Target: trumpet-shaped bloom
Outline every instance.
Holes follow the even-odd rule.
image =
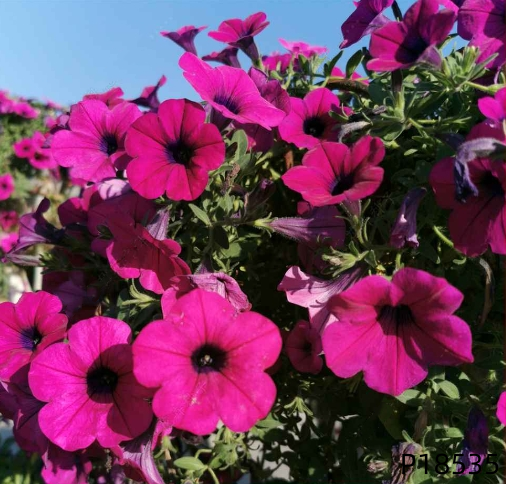
[[[374,59],[367,63],[368,69],[376,71],[392,71],[409,67],[421,62],[427,63],[439,68],[441,64],[441,56],[436,46],[444,41],[452,28],[457,16],[455,12],[449,9],[439,10],[438,0],[419,0],[406,11],[402,22],[390,22],[372,33],[369,51]]]
[[[184,76],[201,97],[220,113],[227,118],[243,123],[255,123],[267,129],[278,126],[285,116],[285,112],[277,108],[263,98],[253,80],[243,70],[227,66],[212,68],[193,54],[185,53],[179,61],[179,66],[185,71]]]
[[[284,39],[280,38],[279,41],[282,46],[294,55],[298,56],[299,54],[309,58],[313,56],[318,55],[324,54],[329,50],[323,46],[314,46],[301,41],[288,41]]]
[[[356,9],[341,26],[341,30],[343,35],[343,41],[340,45],[340,49],[349,47],[357,42],[363,37],[370,34],[374,31],[391,21],[381,13],[393,4],[393,0],[361,0],[358,4]]]
[[[284,347],[290,361],[296,370],[303,373],[307,373],[318,374],[321,370],[323,366],[323,359],[319,356],[322,351],[322,346],[320,333],[306,321],[298,321],[296,325],[290,332],[286,338]]]
[[[305,154],[302,165],[292,168],[282,176],[283,183],[291,189],[300,193],[305,200],[317,207],[349,201],[360,200],[374,193],[381,184],[383,177],[383,169],[377,166],[383,159],[385,151],[382,141],[378,138],[366,136],[359,140],[350,148],[341,143],[325,142]]]
[[[474,407],[469,411],[467,426],[464,434],[463,447],[463,455],[459,462],[461,465],[458,471],[464,474],[473,474],[478,473],[482,467],[475,464],[485,462],[488,452],[488,447],[489,431],[486,417],[478,407]],[[480,456],[479,460],[476,460],[476,455]]]
[[[279,133],[281,138],[285,141],[293,143],[300,148],[313,148],[322,141],[327,140],[337,140],[339,122],[330,116],[328,112],[332,111],[343,114],[348,114],[352,112],[349,109],[340,107],[340,101],[336,95],[326,88],[319,88],[310,92],[302,99],[291,97],[291,111],[282,122],[279,127]]]
[[[89,181],[98,182],[107,178],[115,177],[117,169],[124,170],[131,158],[126,154],[124,143],[127,130],[134,121],[142,115],[137,106],[131,103],[123,102],[111,108],[101,101],[94,99],[79,102],[71,108],[69,123],[70,130],[61,130],[55,133],[51,145],[51,150],[56,161],[62,166],[72,168],[73,176]]]
[[[145,198],[154,199],[164,194],[174,200],[194,200],[202,194],[208,182],[208,172],[217,168],[223,163],[225,156],[225,144],[216,126],[205,122],[205,111],[199,104],[183,99],[166,101],[161,104],[157,114],[149,113],[143,116],[133,124],[128,133],[126,143],[127,151],[134,159],[127,168],[127,175],[133,189]]]
[[[60,313],[62,309],[62,302],[56,297],[43,291],[35,293],[24,293],[16,304],[8,302],[0,304],[0,378],[7,380],[22,367],[52,343],[63,340],[66,333],[67,323],[67,317]]]
[[[396,396],[421,382],[427,375],[428,367],[434,365],[454,366],[474,361],[471,351],[472,342],[471,331],[466,322],[453,314],[461,305],[464,295],[446,281],[421,270],[406,268],[395,273],[391,282],[380,276],[368,276],[346,291],[332,297],[327,305],[338,320],[326,328],[323,334],[323,346],[328,367],[338,376],[348,378],[363,370],[365,383],[374,390]]]
[[[152,86],[148,86],[144,88],[139,97],[131,101],[130,102],[143,107],[149,108],[149,110],[153,112],[157,112],[160,102],[158,98],[158,92],[159,88],[166,84],[166,77],[162,76],[159,80],[156,85]]]
[[[403,201],[390,236],[390,245],[398,249],[403,248],[406,244],[410,247],[418,247],[419,245],[416,226],[416,217],[419,204],[425,195],[427,191],[425,188],[414,188],[408,192]]]
[[[247,55],[255,62],[259,57],[259,53],[253,38],[266,28],[270,24],[266,19],[266,14],[262,12],[258,12],[249,16],[245,20],[237,19],[230,19],[222,22],[219,26],[217,31],[211,31],[208,35],[215,40],[227,43],[242,50]]]
[[[11,174],[7,173],[8,174],[0,175],[0,201],[6,200],[10,197],[13,192],[15,187],[14,180]]]
[[[124,100],[121,96],[125,95],[123,91],[120,87],[115,87],[103,93],[94,94],[90,94],[83,96],[83,101],[88,100],[98,100],[103,102],[110,108],[115,106],[124,102]]]
[[[458,18],[458,34],[463,38],[470,41],[469,45],[478,47],[481,53],[476,62],[484,61],[493,54],[497,54],[497,57],[490,62],[487,67],[492,68],[500,68],[506,62],[506,49],[504,41],[506,34],[506,22],[505,18],[506,10],[505,2],[502,0],[465,0],[459,9]]]
[[[153,409],[156,415],[175,427],[199,435],[204,435],[214,431],[220,419],[234,432],[245,432],[267,415],[275,400],[276,387],[264,370],[274,364],[281,350],[281,338],[278,328],[269,320],[260,314],[252,312],[238,313],[228,301],[216,294],[196,289],[178,299],[164,320],[152,322],[142,330],[134,343],[134,372],[139,381],[145,385],[157,389],[153,401]]]
[[[202,60],[208,62],[217,62],[231,67],[240,68],[241,66],[237,56],[238,48],[234,47],[227,47],[221,51],[217,52],[213,52],[209,54],[202,57]]]
[[[188,25],[190,26],[185,26],[176,31],[171,32],[165,31],[160,32],[161,35],[168,38],[174,42],[186,51],[191,53],[197,56],[196,46],[195,48],[194,40],[197,34],[203,30],[207,28],[207,26],[196,27],[192,25]]]
[[[32,362],[29,374],[29,383],[35,398],[48,403],[39,411],[39,423],[43,432],[51,441],[65,450],[72,451],[87,448],[96,440],[102,447],[109,448],[117,445],[122,441],[135,438],[148,428],[152,420],[152,411],[147,399],[153,394],[138,382],[132,372],[131,328],[125,323],[108,317],[95,317],[77,323],[68,331],[68,343],[57,343],[47,348]]]

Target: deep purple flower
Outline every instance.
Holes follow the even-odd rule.
[[[266,28],[270,24],[266,20],[266,14],[262,12],[258,12],[249,16],[245,20],[237,19],[230,19],[225,21],[220,24],[217,31],[211,31],[208,35],[212,38],[218,41],[225,42],[232,46],[241,49],[255,63],[259,58],[259,53],[256,45],[254,41],[254,37]]]
[[[390,22],[372,33],[369,51],[374,59],[367,63],[367,68],[376,71],[393,71],[399,69],[408,68],[418,63],[427,63],[439,68],[441,64],[441,55],[436,46],[445,40],[452,28],[456,18],[456,13],[448,9],[439,11],[439,5],[437,0],[418,0],[406,13],[402,22]]]
[[[390,245],[398,249],[403,248],[406,244],[410,247],[418,247],[419,243],[417,237],[416,218],[418,207],[422,199],[425,195],[427,191],[425,188],[414,188],[408,192],[403,201],[390,236]]]
[[[160,102],[157,95],[159,88],[163,86],[166,82],[166,77],[163,75],[160,79],[155,86],[148,86],[144,88],[140,96],[133,100],[129,101],[137,105],[148,108],[152,112],[157,112]]]
[[[393,4],[393,0],[361,0],[358,4],[356,9],[341,26],[341,30],[343,35],[343,41],[338,48],[342,49],[348,47],[356,43],[363,37],[370,34],[375,30],[391,21],[381,13]]]
[[[232,67],[240,68],[241,66],[237,56],[238,48],[234,47],[227,47],[219,52],[213,52],[209,54],[202,57],[202,60],[209,62],[216,62]]]
[[[489,431],[486,417],[478,407],[473,407],[469,413],[467,425],[464,435],[463,446],[463,457],[458,461],[461,465],[457,472],[465,474],[474,474],[480,471],[481,466],[475,464],[480,464],[483,466],[488,453],[488,443]]]
[[[160,32],[161,35],[168,38],[184,49],[185,51],[190,52],[197,55],[196,48],[194,44],[194,39],[198,33],[207,28],[207,26],[197,27],[190,25],[189,26],[185,26],[176,31],[171,32],[165,31]]]

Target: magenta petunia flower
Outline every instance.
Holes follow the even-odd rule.
[[[335,279],[326,280],[304,273],[298,266],[293,266],[287,271],[277,289],[285,292],[288,301],[299,306],[307,308],[309,313],[311,325],[321,334],[325,328],[336,320],[327,307],[327,303],[331,297],[347,289],[352,286],[365,275],[364,267],[357,265],[356,266],[338,275]]]
[[[45,135],[37,131],[33,134],[32,139],[34,151],[32,155],[28,157],[28,161],[34,168],[39,169],[55,169],[58,165],[54,159],[47,143],[49,139],[45,136],[52,136],[50,135]]]
[[[107,106],[111,108],[115,106],[124,102],[121,96],[125,95],[123,91],[120,87],[115,87],[103,93],[94,94],[90,94],[83,96],[83,101],[90,100],[98,100],[104,102]]]
[[[13,144],[12,148],[15,154],[19,158],[28,158],[32,157],[35,153],[36,149],[32,138],[24,138],[19,141]]]
[[[141,286],[158,294],[171,286],[172,277],[190,274],[189,266],[177,256],[181,251],[180,245],[172,239],[166,239],[162,241],[154,239],[144,227],[127,218],[126,220],[110,220],[108,226],[113,238],[107,242],[106,253],[111,269],[122,278],[138,278]]]
[[[255,123],[267,129],[278,126],[285,116],[285,112],[277,108],[263,98],[252,79],[243,70],[226,66],[212,68],[193,54],[185,53],[179,61],[179,66],[185,71],[184,76],[201,97],[220,113],[227,118],[243,123]]]
[[[374,390],[396,396],[421,382],[427,375],[428,367],[434,365],[454,366],[474,361],[471,351],[472,342],[471,331],[466,322],[453,314],[461,305],[464,295],[446,281],[421,270],[406,268],[395,273],[391,281],[376,275],[366,277],[347,290],[332,297],[328,303],[329,308],[338,320],[326,328],[323,334],[323,347],[328,367],[339,377],[348,378],[363,370],[365,383]]]
[[[284,347],[289,360],[296,370],[302,373],[307,373],[318,374],[321,370],[323,366],[323,359],[319,356],[322,351],[322,345],[320,333],[315,329],[306,321],[297,321],[295,326],[290,332],[286,338]]]
[[[237,68],[241,67],[239,60],[237,56],[238,52],[238,48],[234,47],[227,47],[219,52],[213,52],[209,54],[202,57],[202,60],[208,62],[217,62],[229,66]]]
[[[281,45],[291,53],[296,55],[300,54],[308,58],[316,55],[320,55],[325,53],[329,50],[323,46],[314,46],[301,41],[289,41],[280,38],[279,41]]]
[[[493,253],[506,254],[506,169],[503,161],[484,158],[477,158],[468,163],[469,179],[476,189],[478,194],[466,198],[465,203],[456,200],[455,164],[453,158],[443,158],[432,169],[429,177],[429,181],[435,193],[437,203],[442,208],[451,210],[448,224],[451,238],[458,250],[471,257],[479,255],[486,251],[489,245]],[[475,139],[482,132],[487,136],[489,128],[480,126],[476,126],[467,139]]]
[[[16,114],[21,117],[28,119],[37,119],[39,112],[34,108],[27,102],[15,102],[13,106],[12,112]]]
[[[157,388],[153,401],[153,409],[156,415],[175,427],[199,435],[204,435],[213,432],[220,420],[234,432],[245,432],[268,414],[275,400],[276,388],[272,380],[264,371],[277,360],[282,344],[279,330],[270,320],[255,312],[238,313],[229,302],[220,296],[200,289],[196,289],[178,299],[164,320],[152,322],[142,330],[133,345],[134,359],[134,372],[140,382],[149,387]]]
[[[338,48],[342,49],[349,47],[357,42],[363,37],[370,34],[391,21],[381,13],[393,4],[393,0],[360,0],[355,10],[344,22],[341,27],[342,34],[344,39]]]
[[[73,176],[82,178],[88,181],[97,182],[107,178],[115,177],[116,169],[121,170],[125,169],[130,159],[125,150],[124,141],[127,130],[134,121],[141,116],[141,112],[136,105],[124,101],[110,109],[104,102],[97,100],[86,100],[72,106],[69,121],[70,130],[62,130],[55,133],[51,146],[51,150],[56,161],[62,166],[72,168]]]
[[[18,224],[19,217],[16,211],[12,210],[0,210],[0,228],[5,231],[9,230]]]
[[[476,62],[484,61],[493,54],[498,54],[497,57],[490,62],[487,67],[497,69],[504,65],[506,61],[506,49],[504,40],[506,36],[506,8],[504,0],[465,0],[459,9],[458,18],[458,34],[463,38],[470,41],[469,45],[478,47],[481,53]]]
[[[108,317],[94,317],[77,323],[68,331],[68,343],[58,343],[47,348],[32,362],[29,374],[29,383],[34,396],[47,404],[39,411],[39,423],[43,432],[51,441],[65,450],[72,451],[87,448],[96,440],[102,447],[109,448],[117,445],[122,441],[135,438],[148,428],[153,418],[150,404],[146,400],[153,394],[138,382],[132,372],[131,328],[125,323]]]
[[[280,124],[279,128],[279,134],[282,140],[295,144],[298,148],[312,148],[319,144],[322,140],[337,140],[339,122],[330,116],[328,112],[332,111],[343,114],[350,114],[352,110],[340,107],[340,101],[336,95],[326,88],[319,88],[310,92],[302,99],[291,97],[291,111]]]
[[[13,178],[11,174],[7,173],[8,174],[0,175],[0,201],[6,200],[10,197],[13,192],[15,187]]]
[[[419,247],[418,237],[417,239],[416,219],[418,207],[420,203],[427,191],[426,189],[417,187],[410,190],[404,198],[396,220],[390,235],[390,245],[398,249],[400,249],[406,245],[410,247]]]
[[[282,179],[286,186],[300,193],[304,199],[316,207],[331,205],[342,202],[360,200],[374,193],[381,184],[383,177],[383,169],[377,166],[383,160],[385,153],[384,145],[380,139],[366,136],[360,139],[350,148],[341,143],[325,142],[305,154],[302,161],[303,165],[292,168],[283,175]]]
[[[207,26],[197,27],[192,26],[194,25],[191,25],[180,28],[179,30],[172,32],[164,31],[160,32],[161,35],[168,38],[174,42],[186,51],[191,53],[197,55],[196,48],[194,44],[194,39],[198,33],[207,28]]]
[[[208,182],[208,172],[217,168],[223,163],[225,156],[225,144],[216,126],[205,122],[205,111],[199,104],[184,99],[166,101],[161,104],[157,114],[149,113],[143,116],[132,125],[128,132],[126,144],[128,154],[134,158],[127,169],[127,175],[133,189],[145,198],[154,199],[166,194],[172,200],[194,200],[202,194]]]
[[[442,43],[450,32],[456,19],[456,13],[449,9],[439,10],[438,0],[419,0],[406,11],[402,22],[391,22],[376,30],[372,33],[369,50],[374,60],[367,62],[367,68],[376,71],[391,71],[410,67],[421,62],[440,67],[441,63],[441,56],[436,45]]]
[[[293,55],[288,53],[286,54],[281,54],[278,52],[274,52],[269,55],[262,57],[262,63],[267,69],[277,71],[282,74],[285,73],[289,66],[291,61],[292,61]]]
[[[497,405],[496,415],[498,419],[502,425],[506,426],[506,392],[502,392],[499,398]]]
[[[41,472],[41,476],[46,484],[89,484],[89,475],[92,471],[93,467],[88,455],[84,452],[67,452],[55,445],[50,443],[48,449],[47,453],[43,456],[44,466]]]
[[[159,80],[155,86],[148,86],[144,88],[139,97],[135,99],[130,101],[130,102],[139,106],[146,107],[152,112],[157,112],[160,102],[158,98],[158,92],[159,88],[166,84],[166,77],[163,75]]]
[[[35,293],[24,293],[16,304],[8,302],[0,304],[0,379],[7,380],[23,366],[54,342],[63,340],[66,333],[67,323],[67,317],[60,313],[62,309],[61,301],[57,297],[42,291]]]
[[[227,43],[242,50],[254,62],[258,61],[259,57],[259,52],[254,40],[254,37],[264,30],[270,24],[266,19],[266,14],[262,12],[258,12],[249,16],[245,20],[237,19],[231,19],[223,21],[219,26],[217,31],[212,31],[207,34],[215,40]]]
[[[486,117],[491,121],[492,121],[494,126],[500,125],[504,121],[506,120],[506,87],[496,92],[494,97],[483,97],[478,100],[478,107],[482,114]]]
[[[331,76],[343,79],[347,79],[346,74],[346,73],[342,71],[339,67],[334,67],[331,72]],[[352,80],[356,80],[364,84],[368,85],[369,81],[362,76],[357,72],[353,72],[350,79]]]
[[[4,234],[0,235],[0,249],[3,253],[7,253],[11,251],[16,245],[18,241],[18,237],[19,238],[17,233],[12,233],[8,234]]]

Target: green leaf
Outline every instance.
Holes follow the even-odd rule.
[[[185,470],[198,471],[206,469],[206,465],[204,464],[198,459],[194,457],[183,457],[174,461],[174,465]]]
[[[201,209],[195,205],[190,203],[191,204],[187,204],[197,218],[203,222],[208,227],[212,225],[210,220],[207,214]]]
[[[408,389],[401,394],[396,397],[396,399],[404,404],[407,404],[413,406],[417,406],[421,404],[425,400],[426,396],[424,393],[418,390]]]
[[[467,476],[460,476],[450,480],[446,481],[446,484],[468,484],[472,482],[473,480],[473,476],[469,475],[465,475]]]
[[[397,400],[385,397],[382,401],[378,416],[385,428],[392,437],[397,440],[402,440],[402,428],[400,422],[400,416],[399,407],[401,404]]]
[[[346,68],[346,77],[350,79],[352,75],[356,70],[358,66],[362,61],[364,57],[362,50],[360,50],[351,56],[347,63]]]
[[[418,469],[413,473],[411,477],[410,484],[432,484],[433,482],[432,478],[426,473],[424,468],[419,468],[421,469]]]
[[[244,130],[236,130],[232,136],[231,143],[237,145],[236,150],[233,156],[231,161],[236,161],[247,152],[248,145],[248,141],[247,136]]]
[[[443,380],[445,381],[438,382],[438,384],[440,388],[446,395],[452,399],[459,399],[460,397],[460,393],[456,385],[450,382],[451,381]]]
[[[344,51],[341,50],[337,55],[332,58],[330,62],[324,64],[324,75],[328,78],[331,74],[332,70],[335,66],[343,54]]]

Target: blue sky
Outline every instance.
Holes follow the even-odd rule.
[[[168,77],[167,83],[160,91],[160,99],[185,97],[199,99],[183,78],[177,62],[183,50],[158,33],[163,30],[175,30],[184,25],[208,25],[209,29],[199,34],[195,42],[200,55],[221,49],[224,45],[208,37],[207,31],[216,29],[221,21],[230,18],[243,18],[256,11],[264,11],[272,24],[256,38],[262,54],[284,49],[277,43],[280,37],[289,40],[302,40],[311,44],[328,46],[330,58],[335,54],[342,39],[340,26],[354,9],[353,0],[75,0],[1,0],[0,31],[0,88],[27,97],[48,98],[61,103],[70,104],[81,99],[84,94],[102,92],[114,86],[122,87],[127,98],[136,97],[145,85],[154,85],[163,73]],[[344,67],[346,59],[364,42],[347,50],[339,66]],[[400,0],[399,4],[404,12],[413,0]]]

